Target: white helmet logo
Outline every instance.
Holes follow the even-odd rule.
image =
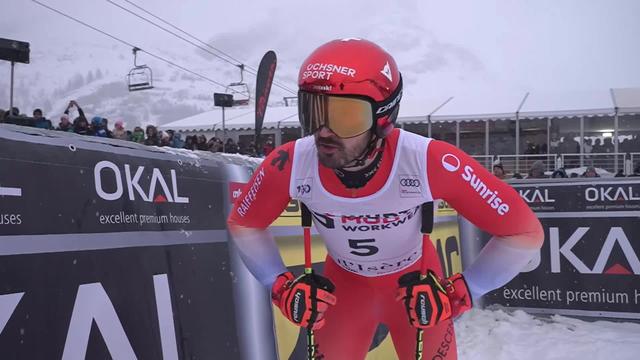
[[[361,39],[356,37],[353,37],[349,38],[344,38],[340,40],[344,42],[354,40],[356,41],[360,41]]]
[[[450,172],[454,172],[458,170],[460,166],[460,162],[459,158],[452,154],[446,154],[442,157],[441,161],[442,165],[446,170]]]
[[[384,67],[381,71],[382,74],[392,82],[393,81],[390,67],[388,62],[387,62]]]

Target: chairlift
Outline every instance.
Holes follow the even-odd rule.
[[[130,70],[127,76],[128,88],[130,92],[151,89],[153,88],[153,77],[151,68],[146,65],[137,65],[137,52],[142,49],[135,47],[133,48],[134,60],[134,68]]]
[[[228,93],[232,93],[234,98],[233,102],[233,106],[237,106],[248,105],[251,97],[249,88],[247,84],[243,80],[244,64],[235,65],[240,69],[241,78],[239,82],[235,82],[231,83],[226,87],[225,92]]]
[[[297,96],[286,96],[282,98],[284,99],[285,106],[297,106],[298,102],[298,100]]]

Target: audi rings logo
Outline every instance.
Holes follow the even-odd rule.
[[[452,154],[446,154],[442,157],[441,161],[442,165],[446,170],[450,172],[454,172],[458,170],[460,166],[460,161],[458,157]]]
[[[405,178],[401,178],[400,181],[400,185],[406,187],[419,187],[420,185],[420,181],[419,179]]]
[[[399,189],[401,197],[411,198],[420,197],[422,194],[422,182],[419,176],[410,174],[404,174],[399,176]]]

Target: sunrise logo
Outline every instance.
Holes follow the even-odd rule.
[[[442,165],[446,170],[450,172],[453,172],[457,171],[460,167],[460,161],[458,157],[452,154],[446,154],[441,158]]]

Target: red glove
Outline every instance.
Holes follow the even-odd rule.
[[[449,300],[450,300],[452,312],[452,318],[455,318],[472,308],[473,303],[469,288],[462,274],[458,273],[446,279],[444,286],[447,291]]]
[[[324,312],[328,309],[329,305],[335,305],[336,301],[336,297],[332,294],[335,289],[334,284],[328,279],[316,274],[304,274],[295,279],[290,271],[278,276],[272,287],[272,301],[290,321],[299,326],[312,330],[316,330],[322,327],[325,321],[324,316]]]
[[[471,297],[465,281],[461,274],[456,274],[444,280],[440,279],[433,271],[429,270],[425,278],[421,280],[419,271],[407,273],[400,277],[398,281],[400,287],[396,300],[403,300],[411,324],[415,327],[425,329],[436,325],[442,321],[454,318],[471,308],[472,304]]]

